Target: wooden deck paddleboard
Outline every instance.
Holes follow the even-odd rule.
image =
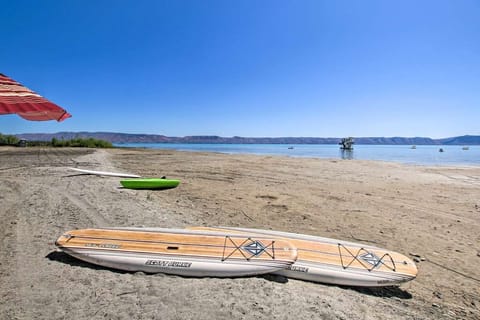
[[[288,267],[296,260],[297,254],[296,248],[287,241],[259,235],[252,237],[240,235],[227,235],[223,232],[196,231],[179,229],[111,228],[113,229],[85,229],[68,231],[57,239],[56,244],[62,251],[79,259],[95,264],[111,268],[129,271],[141,271],[149,273],[162,273],[200,277],[231,277],[264,274],[280,270]]]
[[[124,179],[120,181],[123,187],[131,189],[165,189],[174,188],[178,186],[180,182],[179,180],[166,179],[160,178],[141,178],[137,179]]]
[[[338,285],[375,287],[396,285],[414,279],[417,274],[417,267],[411,259],[399,253],[367,245],[327,238],[291,233],[267,230],[239,228],[218,227],[214,228],[204,227],[191,227],[190,230],[202,230],[216,232],[230,232],[229,235],[240,234],[247,236],[267,236],[286,240],[294,245],[298,251],[297,261],[285,269],[274,273],[291,278]]]
[[[120,177],[129,178],[140,178],[140,176],[138,175],[124,173],[120,173],[103,171],[97,171],[84,169],[74,168],[68,168],[68,169],[82,173],[87,174],[95,175],[108,176]]]

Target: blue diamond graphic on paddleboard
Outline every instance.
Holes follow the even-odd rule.
[[[265,247],[259,242],[258,241],[254,241],[249,244],[242,247],[242,249],[248,252],[254,256],[257,256],[261,254],[265,251]]]
[[[373,253],[368,252],[360,256],[361,259],[366,262],[375,267],[379,265],[380,259]]]

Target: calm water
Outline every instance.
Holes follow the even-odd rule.
[[[116,144],[116,146],[123,147],[135,147],[159,149],[171,149],[185,151],[193,151],[216,152],[232,154],[284,155],[296,157],[313,157],[322,158],[345,159],[373,160],[390,161],[413,164],[428,165],[469,165],[480,166],[480,146],[470,146],[468,150],[463,150],[461,146],[418,146],[413,150],[411,146],[403,145],[355,145],[353,151],[344,151],[340,150],[338,145],[311,145],[257,144],[170,144],[162,143],[158,144],[136,143],[134,144]],[[438,152],[441,147],[445,152]]]

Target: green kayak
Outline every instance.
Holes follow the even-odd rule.
[[[134,178],[130,179],[119,180],[123,187],[133,189],[165,189],[174,188],[178,186],[180,182],[179,180],[166,179],[160,178]]]

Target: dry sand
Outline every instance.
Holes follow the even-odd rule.
[[[13,148],[1,147],[0,152],[0,319],[311,319],[480,319],[480,167],[430,167],[381,162],[179,152],[162,150]],[[325,285],[269,276],[236,279],[196,278],[119,272],[81,262],[55,250],[54,241],[65,231],[77,228],[119,226],[184,227],[190,225],[216,225],[267,228],[330,237],[376,245],[406,254],[413,253],[421,257],[418,279],[398,287],[378,289],[359,289]],[[165,176],[183,180],[179,188],[162,191],[120,189],[119,178],[81,175],[66,168],[72,166],[96,170],[131,172],[146,176]]]

